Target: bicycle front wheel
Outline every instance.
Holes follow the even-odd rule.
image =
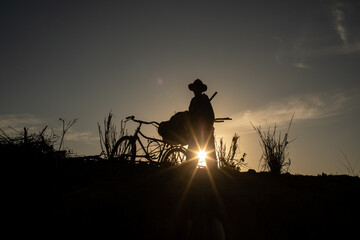
[[[186,149],[185,149],[182,147],[175,147],[177,148],[172,148],[169,150],[167,152],[162,159],[161,163],[173,165],[178,165],[186,161]]]
[[[128,161],[135,162],[136,153],[136,149],[135,138],[132,136],[122,136],[116,143],[113,149],[111,154],[110,159],[115,160]]]

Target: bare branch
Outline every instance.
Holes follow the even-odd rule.
[[[58,150],[60,151],[63,144],[64,138],[67,131],[77,122],[78,118],[76,118],[72,120],[70,120],[66,125],[65,123],[65,119],[59,118],[59,119],[62,123],[62,134],[60,142],[59,148]]]

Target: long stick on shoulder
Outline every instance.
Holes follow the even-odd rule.
[[[209,100],[211,101],[217,94],[217,92],[215,92],[211,97]]]

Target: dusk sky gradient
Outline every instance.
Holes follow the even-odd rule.
[[[232,117],[232,121],[215,124],[216,139],[222,138],[229,143],[234,132],[240,134],[240,150],[249,154],[245,159],[250,168],[258,170],[261,151],[258,138],[250,123],[267,127],[277,123],[284,133],[293,113],[294,120],[290,130],[290,138],[297,138],[288,146],[292,163],[289,172],[315,175],[324,172],[330,174],[348,173],[341,163],[346,163],[342,153],[346,154],[351,163],[355,164],[360,155],[360,13],[360,1],[352,0],[274,1],[50,1],[1,1],[0,6],[0,128],[5,129],[9,126],[16,128],[29,127],[35,131],[47,125],[59,132],[61,125],[59,117],[69,120],[79,118],[78,122],[71,128],[65,140],[66,147],[81,155],[100,154],[100,148],[97,126],[112,109],[117,126],[126,116],[133,115],[142,120],[166,121],[176,112],[187,110],[193,94],[188,89],[188,84],[199,78],[208,86],[208,95],[219,92],[212,102],[216,117]]]

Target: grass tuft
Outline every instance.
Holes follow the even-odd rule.
[[[241,158],[237,158],[237,156],[241,155],[239,144],[239,142],[240,136],[235,133],[232,139],[229,151],[227,153],[226,149],[226,145],[223,141],[223,138],[221,138],[219,144],[215,144],[217,145],[217,154],[219,162],[219,167],[222,168],[227,167],[238,170],[239,172],[241,169],[241,167],[245,167],[246,165],[244,162],[247,154],[243,153]]]
[[[254,129],[260,137],[260,144],[263,152],[260,160],[261,168],[262,170],[269,171],[274,174],[277,175],[288,172],[291,162],[287,150],[289,143],[294,140],[289,141],[288,139],[290,127],[292,123],[294,115],[293,115],[290,121],[287,131],[283,138],[280,131],[277,135],[277,125],[275,124],[272,131],[270,126],[267,131],[262,131],[261,125],[256,127],[251,123]]]

